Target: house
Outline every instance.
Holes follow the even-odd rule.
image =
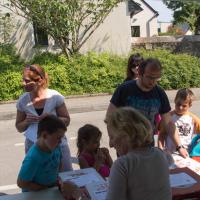
[[[82,52],[86,52],[91,49],[100,52],[105,51],[109,51],[114,53],[125,54],[129,52],[131,48],[131,44],[140,37],[150,37],[158,34],[157,21],[158,12],[156,11],[148,4],[143,0],[130,0],[121,3],[118,7],[113,10],[103,23],[96,31],[88,41],[82,48]]]
[[[118,7],[115,7],[103,22],[82,47],[80,51],[81,53],[85,53],[89,51],[94,51],[101,52],[106,51],[117,54],[122,54],[127,55],[131,48],[131,44],[134,40],[134,38],[143,37],[150,37],[157,34],[157,19],[158,13],[148,4],[143,0],[127,0],[119,3]],[[39,45],[41,50],[48,51],[59,51],[58,47],[53,39],[52,39],[42,30],[38,29],[37,25],[33,24],[29,22],[24,18],[13,13],[10,13],[13,18],[15,26],[14,30],[11,36],[10,42],[14,44],[22,57],[28,59],[32,57],[39,49],[34,47]],[[1,7],[0,10],[5,13],[11,12],[4,7]],[[1,3],[6,3],[6,0],[0,0]]]
[[[178,31],[179,31],[179,35],[193,35],[192,31],[190,29],[189,25],[186,23],[180,23],[176,25],[175,26]],[[158,21],[158,32],[161,33],[167,33],[171,27],[172,28],[174,26],[172,22],[164,22]]]
[[[131,25],[131,33],[132,41],[136,40],[138,36],[139,37],[151,37],[157,35],[158,35],[157,24],[157,22],[158,12],[153,9],[145,0],[134,0],[134,3],[133,1],[129,1],[129,8],[133,7],[134,8],[133,4],[137,4],[138,5],[140,10],[137,12],[134,11],[134,9],[130,10],[131,14],[130,27]],[[132,3],[132,7],[131,5]]]
[[[169,27],[173,25],[172,22],[166,22],[158,21],[158,32],[161,33],[166,33],[167,32]]]

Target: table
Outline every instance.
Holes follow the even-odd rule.
[[[187,174],[194,179],[195,179],[196,183],[192,185],[184,187],[172,187],[172,200],[180,200],[188,198],[198,198],[199,200],[200,194],[200,176],[190,169],[186,167],[182,168],[177,168],[170,170],[170,174],[174,174],[183,173],[183,172]]]
[[[190,188],[175,188],[177,189],[172,188],[173,198],[173,200],[174,200],[184,199],[180,196],[182,195],[186,195],[184,197],[186,198],[188,194],[190,197],[191,198],[196,197],[200,197],[200,182],[199,184],[200,176],[200,163],[195,160],[194,160],[191,158],[190,157],[184,158],[177,154],[172,154],[173,160],[174,158],[174,163],[171,167],[171,172],[185,172],[191,176],[198,180],[197,183]],[[193,193],[190,191],[193,190]]]
[[[189,157],[185,158],[184,158],[181,156],[177,154],[172,154],[172,156],[174,160],[174,164],[170,167],[171,169],[176,168],[180,168],[187,167],[199,175],[200,175],[200,162],[198,162],[195,160]]]
[[[49,189],[36,192],[28,192],[22,193],[11,195],[0,196],[0,200],[64,200],[64,199],[60,193],[61,192],[57,189],[59,188],[53,188]]]

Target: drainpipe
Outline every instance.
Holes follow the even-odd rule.
[[[157,12],[155,15],[148,20],[146,25],[147,29],[147,38],[151,37],[150,36],[150,23],[153,19],[159,15]]]

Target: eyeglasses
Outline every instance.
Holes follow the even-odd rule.
[[[23,78],[22,81],[27,84],[29,84],[30,83],[34,81],[32,80],[31,80]]]
[[[32,65],[27,64],[26,66],[26,70],[27,69],[34,72],[39,75],[41,79],[44,79],[44,77],[37,69],[37,68]]]

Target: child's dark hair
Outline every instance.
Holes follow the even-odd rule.
[[[133,69],[140,65],[140,63],[144,60],[142,56],[138,53],[130,55],[128,62],[126,76],[127,76],[125,80],[125,81],[132,80],[136,78],[136,74],[131,70]]]
[[[37,135],[38,139],[40,137],[42,132],[45,131],[50,135],[54,134],[58,129],[62,129],[62,130],[66,131],[67,129],[63,121],[54,115],[49,115],[45,117],[41,120],[40,121],[38,125],[38,130]]]
[[[188,100],[190,105],[191,105],[193,100],[194,100],[194,94],[190,89],[184,88],[183,89],[179,89],[177,92],[176,96],[175,97],[175,101],[174,99],[175,103],[179,100],[185,100],[183,101]]]
[[[77,143],[78,153],[76,154],[81,155],[79,154],[83,151],[84,141],[87,141],[88,142],[93,138],[101,137],[102,136],[102,132],[95,126],[90,124],[87,124],[83,126],[84,127],[79,128],[78,132]]]
[[[157,69],[162,70],[162,68],[161,64],[159,60],[154,58],[149,58],[145,60],[139,65],[139,74],[142,75],[143,75],[147,66],[152,66],[156,68]]]

